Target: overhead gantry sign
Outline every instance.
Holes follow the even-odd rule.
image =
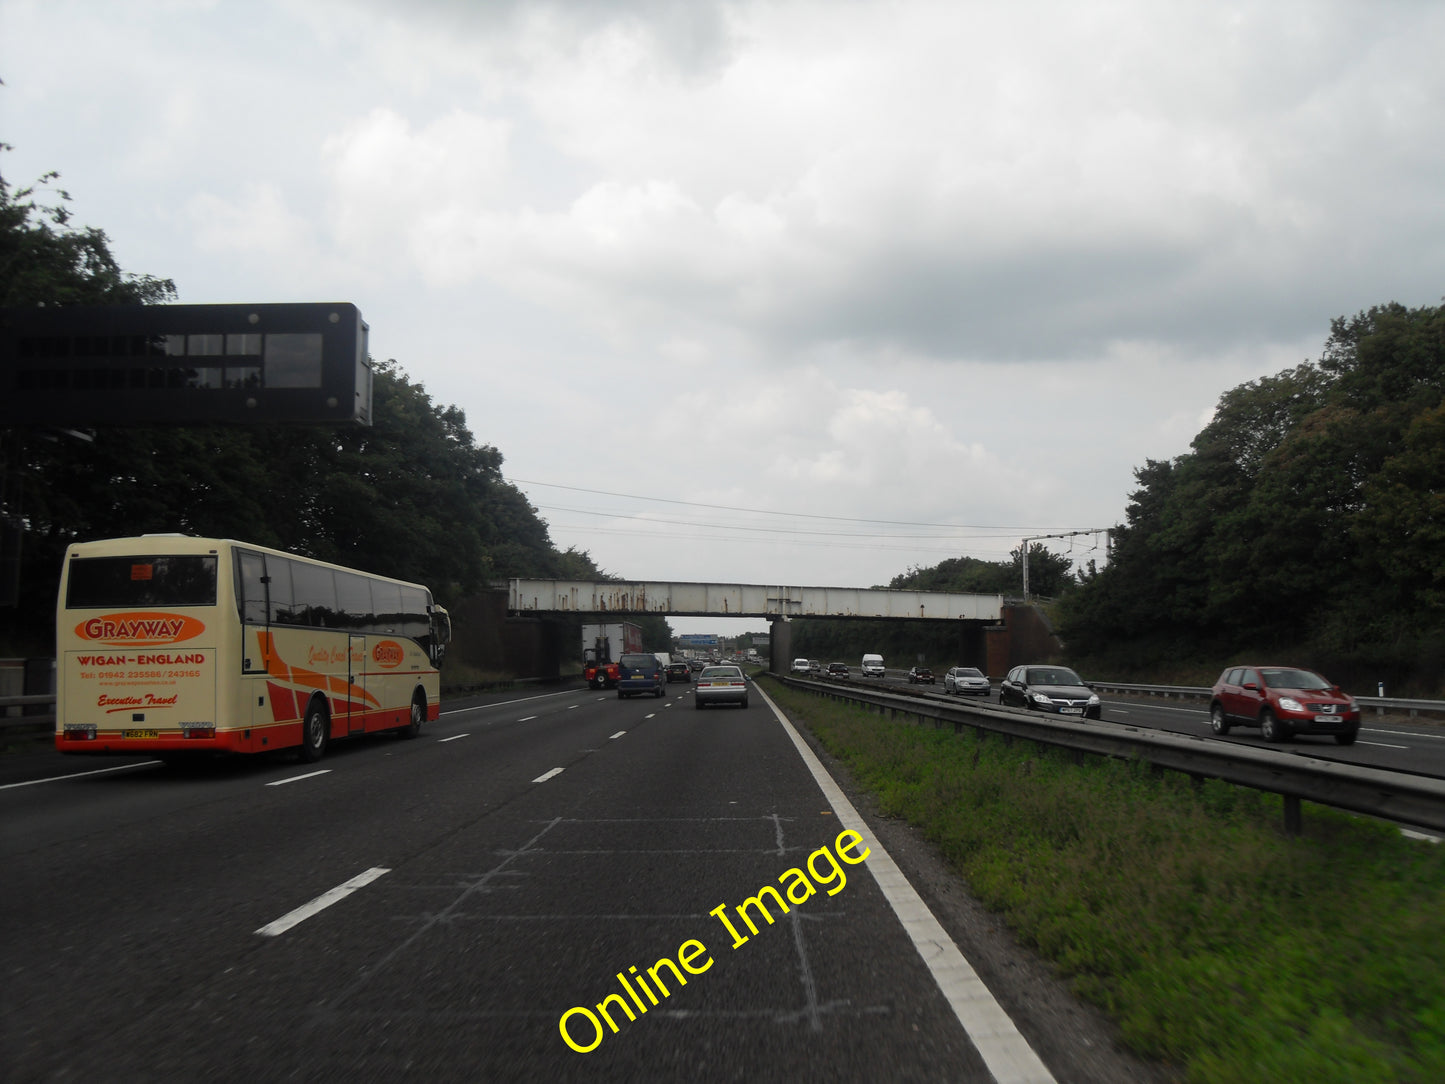
[[[0,309],[0,426],[81,427],[147,424],[204,424],[339,423],[372,424],[373,372],[368,354],[368,327],[354,304],[338,303],[70,306]]]

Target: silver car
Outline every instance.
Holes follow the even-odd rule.
[[[696,710],[708,705],[722,703],[738,703],[743,709],[748,707],[748,683],[740,667],[733,665],[708,666],[699,674],[694,685],[694,702]]]
[[[957,666],[947,671],[944,681],[945,692],[949,694],[974,695],[989,697],[991,690],[990,680],[975,667]]]

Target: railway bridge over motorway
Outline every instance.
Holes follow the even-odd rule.
[[[822,618],[953,621],[960,623],[960,655],[989,665],[988,673],[1008,658],[1007,606],[1003,596],[922,591],[687,582],[633,582],[512,579],[509,583],[508,610],[513,615],[579,615],[590,619],[626,617],[631,615],[762,617],[770,621],[771,669],[786,672],[792,655],[790,623],[793,619]]]

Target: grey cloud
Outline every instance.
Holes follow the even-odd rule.
[[[482,33],[490,37],[509,33],[527,18],[551,18],[560,30],[570,27],[578,40],[615,25],[644,27],[662,48],[661,56],[683,79],[706,78],[727,65],[732,47],[724,13],[725,4],[711,0],[487,0],[411,0],[404,9],[408,20],[429,20],[464,34]],[[364,5],[382,16],[396,15],[395,0],[364,0]]]

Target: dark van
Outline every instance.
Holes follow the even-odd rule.
[[[618,697],[622,698],[636,694],[649,693],[657,697],[664,696],[666,677],[664,667],[654,654],[627,653],[622,655],[619,662]]]

